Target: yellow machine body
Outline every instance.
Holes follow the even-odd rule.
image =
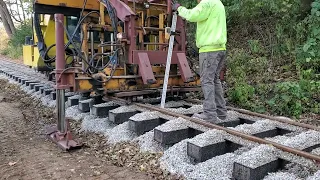
[[[46,69],[46,66],[44,62],[39,53],[39,50],[36,44],[38,41],[36,34],[33,35],[35,44],[25,45],[23,45],[23,60],[24,64],[32,68],[34,68],[41,71],[41,70]],[[55,24],[53,15],[41,15],[40,17],[41,21],[41,25],[40,23],[42,34],[43,32],[43,37],[46,44],[54,44],[55,42]],[[55,57],[56,48],[54,47],[48,51],[48,55],[51,57]],[[65,34],[65,41],[67,44],[67,38]]]
[[[112,21],[108,14],[107,9],[102,3],[96,0],[87,0],[87,3],[84,7],[84,1],[66,0],[36,0],[34,11],[40,15],[40,23],[43,39],[47,47],[55,43],[55,28],[54,13],[65,13],[65,27],[69,26],[67,18],[72,16],[72,11],[83,12],[82,16],[86,16],[89,13],[88,17],[81,26],[82,37],[81,46],[81,52],[88,61],[92,57],[94,53],[104,53],[109,51],[113,52],[113,46],[101,46],[103,39],[107,39],[105,32],[113,34]],[[111,67],[106,67],[93,75],[83,71],[89,68],[87,63],[82,62],[81,57],[72,57],[75,63],[73,68],[64,73],[68,73],[68,80],[72,87],[72,91],[85,92],[90,92],[98,90],[108,93],[116,93],[119,97],[127,92],[140,91],[155,91],[163,87],[165,68],[164,64],[151,65],[155,80],[153,84],[147,84],[143,81],[142,76],[139,71],[139,66],[132,65],[132,62],[127,63],[127,60],[120,60],[119,65],[113,73]],[[144,8],[142,3],[135,3],[131,0],[120,0],[128,5],[136,15],[133,26],[129,28],[137,28],[137,42],[128,42],[128,40],[120,42],[119,46],[123,46],[123,44],[138,43],[141,50],[150,51],[167,51],[168,45],[168,34],[167,30],[171,24],[168,20],[167,8],[164,4],[168,1],[163,0],[156,3],[150,3],[148,8]],[[23,46],[23,56],[24,64],[31,67],[39,70],[43,69],[46,70],[46,64],[40,55],[37,45],[38,40],[35,32],[33,35],[34,44],[26,45]],[[200,80],[199,76],[194,76],[195,80],[188,82],[184,82],[177,70],[177,65],[172,65],[171,73],[168,84],[168,91],[183,91],[188,88],[199,88]],[[56,53],[56,48],[54,47],[48,51],[48,57],[54,57]],[[119,34],[123,33],[125,27],[118,24],[117,29]],[[105,57],[101,59],[98,58],[94,59],[96,63],[104,63]],[[93,32],[100,34],[95,36],[95,40],[91,40]],[[65,43],[68,43],[68,38],[64,33]],[[96,13],[89,14],[93,11],[100,12]],[[147,35],[148,41],[143,38]],[[97,77],[100,81],[94,79]],[[130,73],[127,69],[130,68]]]

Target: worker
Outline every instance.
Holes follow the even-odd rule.
[[[226,15],[224,6],[220,0],[198,0],[198,5],[192,9],[188,9],[177,3],[173,4],[173,11],[177,12],[179,16],[188,21],[197,23],[196,38],[196,44],[199,49],[199,60],[201,85],[204,96],[203,113],[199,114],[194,114],[192,117],[205,120],[211,123],[216,123],[220,120],[225,120],[227,117],[227,112],[222,85],[219,77],[221,69],[224,67],[226,59],[226,46],[227,38]]]

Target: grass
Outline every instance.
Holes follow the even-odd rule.
[[[8,42],[9,38],[6,33],[4,29],[5,28],[0,28],[0,43],[1,41],[0,46],[0,52],[1,52],[7,48],[8,46]]]
[[[4,29],[3,28],[1,29],[0,27],[0,43],[1,41],[0,48],[0,54],[8,57],[12,59],[20,59],[22,58],[22,54],[23,50],[21,43],[17,43],[13,44],[12,41],[13,40],[17,39],[16,36],[12,36],[14,37],[10,40],[10,39],[7,35]],[[23,41],[25,39],[20,40],[21,38],[19,40],[19,41]],[[22,31],[24,30],[19,30]]]

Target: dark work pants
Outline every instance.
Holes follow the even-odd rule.
[[[217,52],[212,52],[200,53],[199,57],[200,63],[200,71],[201,83],[204,96],[205,99],[203,105],[204,111],[204,115],[213,120],[217,120],[217,116],[222,119],[226,118],[227,114],[226,104],[223,91],[222,85],[220,79],[220,72],[224,66],[226,59],[226,51],[215,51]]]

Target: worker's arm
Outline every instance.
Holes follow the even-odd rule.
[[[200,22],[207,19],[209,17],[210,13],[211,12],[213,7],[210,7],[209,3],[204,0],[202,0],[196,7],[192,9],[188,9],[182,6],[181,5],[178,9],[179,16],[180,16],[188,21],[193,22]]]

